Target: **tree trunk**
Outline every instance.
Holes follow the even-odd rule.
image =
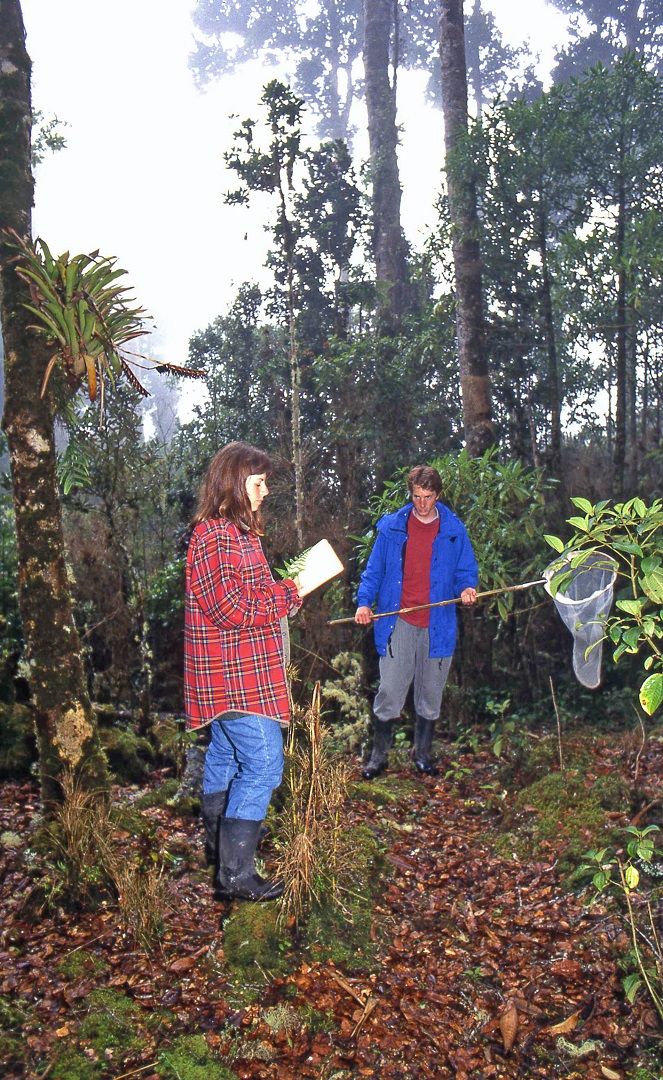
[[[538,249],[541,261],[541,303],[547,355],[547,381],[548,405],[550,412],[550,453],[549,458],[552,475],[562,480],[561,443],[561,400],[558,355],[553,313],[551,280],[548,256],[546,218],[547,214],[544,195],[544,179],[542,170],[539,177],[539,188],[537,234]]]
[[[626,446],[626,377],[627,355],[626,296],[626,275],[624,263],[626,196],[623,169],[623,153],[620,152],[620,166],[618,186],[618,200],[615,242],[615,260],[617,268],[615,393],[615,431],[613,461],[614,474],[613,479],[615,497],[621,497],[624,492]]]
[[[449,206],[456,287],[456,327],[466,447],[471,456],[480,456],[495,440],[491,407],[490,386],[484,336],[482,289],[482,268],[478,237],[479,229],[474,181],[466,176],[467,169],[461,170],[455,153],[467,131],[467,91],[462,0],[440,0],[440,51],[442,75],[442,91]]]
[[[107,788],[106,765],[87,691],[67,576],[55,462],[53,411],[49,396],[40,397],[41,383],[49,357],[45,344],[28,329],[30,317],[21,305],[30,298],[27,287],[13,270],[15,253],[3,232],[0,238],[0,301],[5,351],[5,407],[3,425],[7,435],[11,465],[18,551],[18,595],[28,658],[39,749],[43,806],[49,811],[63,797],[59,779],[67,772],[73,772],[83,787],[101,791]],[[25,34],[19,0],[0,0],[0,129],[4,146],[3,185],[0,229],[13,228],[21,237],[30,238],[32,209],[30,62],[25,46]]]
[[[379,317],[382,328],[387,332],[396,330],[400,319],[407,309],[409,292],[406,247],[400,219],[401,193],[397,158],[396,91],[397,55],[393,60],[393,82],[389,76],[391,34],[397,40],[397,0],[364,0],[364,46],[363,53],[371,171],[373,223],[373,250],[376,267]]]

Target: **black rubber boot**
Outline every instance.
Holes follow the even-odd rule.
[[[221,899],[230,899],[235,898],[256,901],[265,901],[275,899],[283,893],[283,884],[262,878],[255,870],[254,858],[262,822],[236,818],[221,817],[219,821],[218,838],[219,866],[216,880],[217,888],[217,896]]]
[[[388,754],[392,744],[395,721],[382,721],[375,718],[373,724],[373,736],[371,753],[368,761],[362,770],[363,779],[370,780],[380,775],[386,768],[388,763]]]
[[[224,814],[227,798],[227,790],[202,795],[201,803],[201,817],[205,832],[205,853],[207,865],[211,866],[217,864],[218,844],[218,833],[219,819]]]
[[[434,776],[438,775],[438,770],[431,761],[431,750],[436,721],[426,719],[415,713],[415,722],[413,756],[414,765],[417,771],[423,774]]]

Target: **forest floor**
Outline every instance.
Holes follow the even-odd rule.
[[[553,827],[533,834],[532,821],[542,821],[539,806],[522,795],[531,777],[496,760],[489,747],[443,755],[440,777],[415,777],[403,753],[375,787],[357,782],[347,805],[348,822],[368,826],[381,841],[384,866],[365,949],[343,964],[330,953],[281,946],[281,965],[241,976],[227,964],[227,929],[234,907],[213,900],[203,859],[200,823],[166,806],[146,807],[157,844],[170,852],[163,934],[148,950],[137,944],[111,902],[90,913],[69,914],[52,905],[37,915],[31,898],[33,867],[24,843],[39,803],[35,786],[4,783],[1,792],[0,1070],[3,1076],[63,1080],[122,1078],[201,1080],[379,1077],[383,1080],[426,1078],[632,1078],[654,1080],[663,1076],[663,1041],[655,1010],[643,990],[628,1004],[621,984],[629,938],[615,910],[605,901],[590,907],[567,885],[569,845],[594,843],[591,826],[577,821],[580,796],[606,782],[617,808],[607,811],[602,828],[625,827],[637,811],[632,799],[634,774],[641,804],[663,797],[663,739],[651,738],[641,753],[627,737],[584,738],[577,767],[561,777],[572,803],[553,813]],[[553,764],[539,774],[531,798],[557,774]],[[632,794],[620,809],[618,785]],[[165,775],[154,774],[150,785],[157,790]],[[117,798],[138,794],[122,788]]]

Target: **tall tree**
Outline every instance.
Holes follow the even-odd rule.
[[[491,406],[490,381],[484,331],[482,289],[482,272],[475,184],[473,173],[462,167],[460,150],[468,129],[467,84],[462,0],[440,0],[440,55],[442,72],[443,104],[448,194],[456,288],[456,328],[466,446],[472,456],[480,456],[495,440]]]
[[[627,51],[635,52],[651,70],[661,74],[663,59],[663,25],[659,0],[553,0],[554,6],[570,16],[571,39],[558,54],[556,66],[553,73],[556,82],[578,76],[599,63],[609,66]]]
[[[370,177],[372,190],[373,244],[381,319],[384,326],[393,329],[408,307],[408,292],[407,248],[401,225],[401,190],[397,156],[398,130],[396,120],[396,100],[399,45],[398,4],[391,0],[364,0],[364,39],[363,52],[370,155]]]
[[[193,13],[195,22],[201,33],[189,63],[201,84],[232,70],[259,54],[269,63],[292,58],[291,74],[294,89],[303,96],[318,117],[318,132],[322,138],[351,138],[350,113],[357,91],[355,66],[361,50],[362,0],[332,0],[313,6],[300,0],[197,0]]]
[[[613,360],[615,405],[613,480],[616,495],[623,493],[628,454],[636,455],[638,446],[629,443],[628,402],[630,382],[633,411],[635,407],[637,340],[639,332],[639,274],[643,253],[648,247],[647,230],[661,228],[660,209],[663,199],[663,184],[660,165],[663,154],[663,85],[633,53],[626,53],[610,71],[598,65],[578,87],[579,102],[593,120],[578,163],[588,177],[588,197],[597,220],[593,236],[602,249],[602,267],[596,284],[603,287],[604,311],[611,312],[611,317],[603,320],[603,335]],[[633,422],[630,433],[636,434]]]
[[[27,649],[39,747],[42,796],[47,808],[62,798],[58,780],[66,769],[75,771],[81,784],[97,791],[107,787],[107,774],[86,686],[67,577],[55,461],[53,426],[54,403],[51,392],[39,393],[52,351],[30,327],[32,320],[24,306],[31,298],[27,283],[16,272],[16,253],[5,230],[11,227],[21,238],[30,238],[33,195],[30,143],[31,121],[30,62],[25,45],[25,33],[19,0],[0,0],[0,233],[1,312],[5,351],[5,405],[3,423],[10,452],[18,549],[19,603]]]

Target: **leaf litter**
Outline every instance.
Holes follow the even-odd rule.
[[[202,870],[200,823],[165,808],[149,810],[165,847],[174,836],[186,856],[171,877],[163,937],[149,953],[124,934],[118,913],[111,905],[90,913],[30,916],[24,903],[29,876],[25,855],[13,845],[0,848],[2,927],[0,934],[0,1000],[15,1004],[14,1030],[20,1034],[24,1056],[4,1056],[3,1077],[47,1076],[64,1041],[78,1036],[90,993],[101,987],[127,996],[144,1017],[140,1043],[101,1059],[88,1047],[95,1077],[137,1076],[157,1080],[160,1049],[182,1035],[203,1034],[209,1047],[239,1080],[373,1076],[386,1080],[585,1077],[623,1078],[643,1047],[661,1037],[643,996],[628,1006],[621,987],[619,932],[605,908],[589,908],[565,888],[557,869],[559,849],[549,840],[543,856],[525,860],[495,854],[495,810],[483,796],[496,767],[489,753],[467,756],[461,792],[442,777],[423,780],[402,801],[379,806],[356,798],[348,807],[348,824],[369,824],[385,845],[388,870],[374,912],[372,939],[378,949],[371,970],[341,970],[333,963],[296,953],[289,973],[266,977],[256,997],[239,1000],[224,966],[223,932],[219,924],[230,905],[215,903]],[[4,784],[0,830],[26,837],[39,800],[32,785]],[[311,1009],[330,1018],[324,1031],[301,1020],[275,1030],[265,1018],[284,1002],[302,1018]],[[89,958],[74,977],[64,977],[62,964],[78,954]],[[660,777],[661,751],[657,760],[642,765]],[[617,767],[615,754],[606,751],[611,769]]]

